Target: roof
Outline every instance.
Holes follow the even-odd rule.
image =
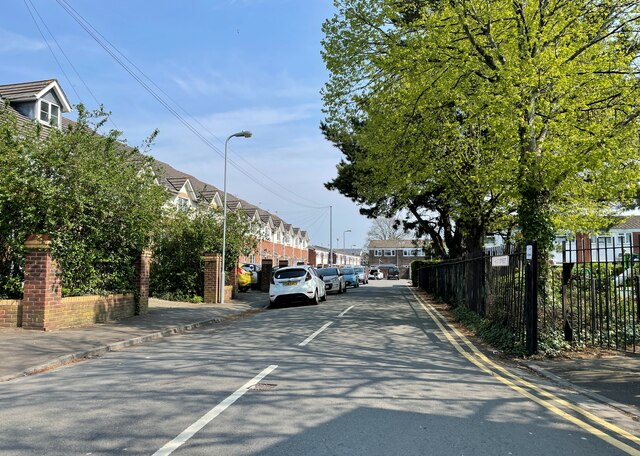
[[[368,249],[385,248],[412,248],[423,247],[427,245],[428,241],[415,239],[411,240],[403,239],[396,239],[392,240],[370,240],[368,245]]]
[[[0,85],[0,97],[10,101],[30,101],[38,99],[50,90],[55,91],[62,104],[61,108],[63,112],[67,112],[71,111],[71,106],[63,90],[55,79],[10,84]]]
[[[613,226],[612,229],[640,229],[640,216],[630,216],[625,218],[623,222],[620,223]]]

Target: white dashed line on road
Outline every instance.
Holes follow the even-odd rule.
[[[277,365],[270,365],[255,377],[233,393],[195,422],[186,429],[174,439],[155,452],[152,456],[168,456],[192,437],[205,426],[225,410],[254,386],[278,367]]]
[[[342,317],[350,310],[354,307],[356,306],[351,306],[338,315],[338,317]]]
[[[329,322],[324,325],[318,330],[311,335],[301,343],[300,342],[299,346],[305,346],[310,342],[318,335],[331,325],[334,322]]]

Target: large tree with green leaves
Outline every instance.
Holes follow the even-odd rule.
[[[136,149],[124,146],[117,130],[98,134],[108,117],[102,110],[89,112],[79,105],[77,121],[61,130],[44,128],[38,123],[29,124],[21,123],[3,106],[0,111],[0,296],[20,297],[21,293],[22,267],[24,260],[23,246],[28,234],[49,233],[53,239],[53,252],[63,271],[63,293],[70,294],[128,291],[133,287],[133,265],[135,258],[148,244],[153,231],[161,215],[161,208],[168,196],[165,190],[156,184],[152,159]]]
[[[340,165],[334,187],[376,211],[392,205],[409,209],[426,232],[433,228],[459,238],[466,251],[481,245],[486,232],[511,228],[516,221],[522,236],[548,246],[556,229],[594,230],[606,224],[605,220],[634,195],[639,177],[638,128],[640,86],[638,76],[640,8],[636,1],[594,0],[561,1],[557,0],[444,0],[337,0],[337,14],[325,23],[324,58],[332,75],[323,92],[327,117],[325,130],[355,146]],[[422,223],[426,217],[432,219],[431,225]]]

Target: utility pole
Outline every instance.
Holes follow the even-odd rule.
[[[333,264],[333,257],[332,238],[332,207],[331,205],[329,206],[330,212],[330,244],[329,261],[329,265],[332,266]]]

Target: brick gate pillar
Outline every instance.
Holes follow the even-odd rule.
[[[273,259],[263,259],[262,262],[261,277],[260,290],[264,292],[269,292],[270,283],[273,267]]]
[[[234,261],[233,267],[230,271],[229,278],[229,284],[231,287],[231,299],[233,299],[237,297],[238,293],[238,263]],[[225,297],[226,299],[226,294]]]
[[[30,235],[25,242],[26,253],[25,262],[25,270],[22,325],[23,329],[47,330],[49,323],[53,314],[61,308],[61,272],[51,253],[51,239],[49,235]]]
[[[220,299],[221,255],[217,254],[208,254],[203,257],[204,265],[204,296],[203,298],[205,303],[219,303]]]
[[[149,292],[150,267],[151,261],[151,252],[147,250],[142,251],[134,263],[135,271],[135,294],[136,304],[135,315],[143,315],[148,312]]]

